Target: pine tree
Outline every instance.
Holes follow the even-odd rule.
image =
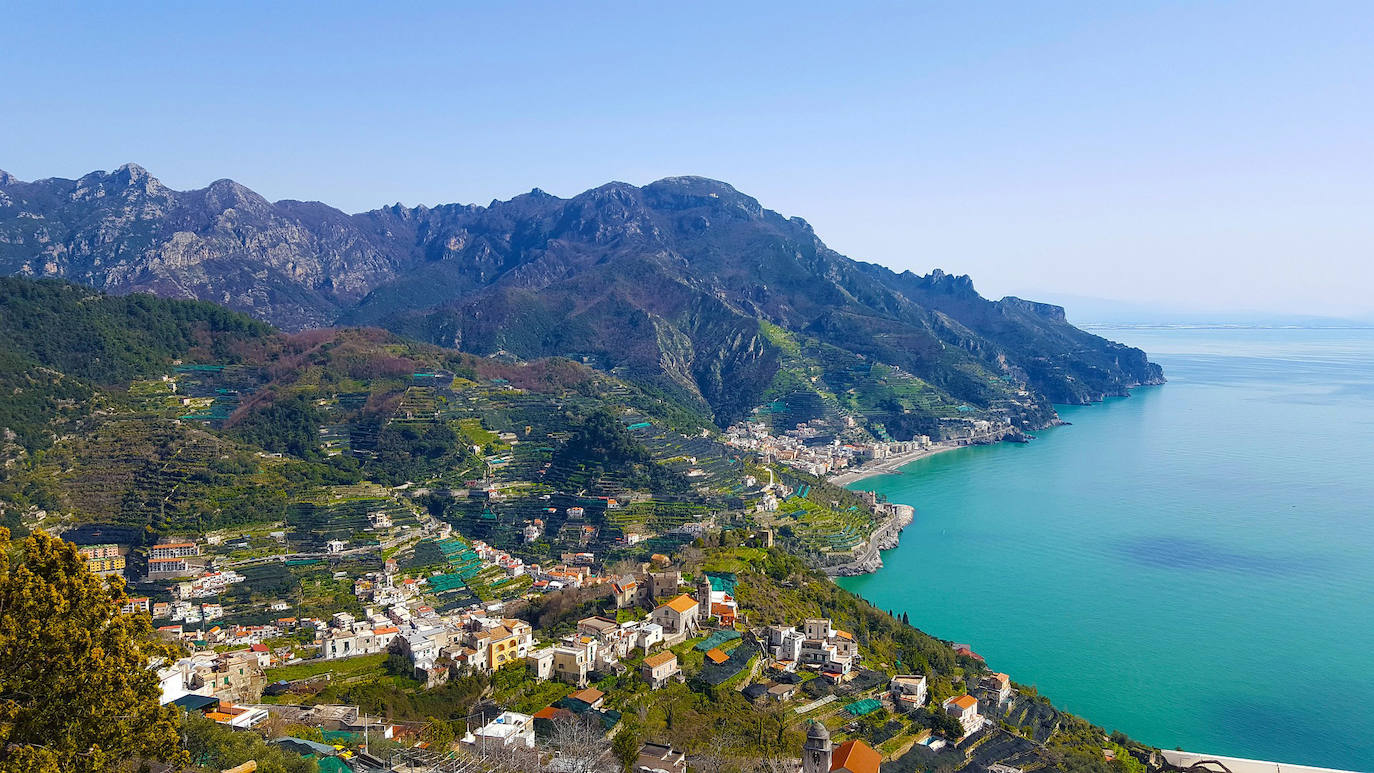
[[[0,773],[102,773],[140,758],[184,764],[186,754],[180,749],[176,708],[159,705],[160,687],[154,664],[176,656],[173,647],[157,640],[147,615],[121,615],[122,580],[105,581],[90,572],[74,546],[40,531],[22,540],[19,562],[11,564],[9,532],[0,527]]]

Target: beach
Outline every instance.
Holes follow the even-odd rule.
[[[828,477],[829,481],[838,485],[848,485],[871,476],[898,473],[901,467],[911,462],[957,448],[966,447],[967,443],[951,441],[932,444],[926,448],[897,455],[881,460],[871,461]]]

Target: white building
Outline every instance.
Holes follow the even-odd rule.
[[[909,711],[923,706],[927,698],[927,681],[925,676],[920,674],[900,674],[893,677],[890,682],[889,689],[894,705],[900,709]]]
[[[959,720],[964,729],[965,736],[970,735],[983,727],[983,718],[978,711],[978,701],[971,695],[965,694],[947,699],[942,706],[947,713]]]
[[[675,635],[695,631],[698,627],[698,622],[700,611],[697,601],[687,594],[683,594],[656,608],[651,615],[652,622],[661,626],[666,635]]]
[[[535,738],[533,718],[529,715],[506,711],[484,726],[468,733],[462,738],[462,744],[477,753],[493,749],[522,746],[533,749]]]
[[[1012,690],[1010,677],[1004,673],[994,673],[985,680],[985,685],[989,687],[995,694],[999,705],[1007,701],[1011,697]]]

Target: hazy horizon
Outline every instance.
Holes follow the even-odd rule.
[[[901,270],[968,273],[987,297],[1082,297],[1179,311],[1368,318],[1374,313],[1371,194],[1369,29],[1374,7],[1358,3],[1119,6],[1067,2],[1031,7],[1014,4],[905,7],[868,4],[838,15],[813,5],[657,7],[613,3],[597,14],[548,3],[515,8],[415,6],[407,14],[344,4],[321,11],[249,3],[231,8],[14,9],[0,62],[12,74],[0,110],[24,118],[0,125],[3,168],[21,179],[72,177],[134,161],[175,189],[196,188],[227,176],[268,197],[318,200],[352,213],[392,203],[484,203],[540,188],[565,198],[614,179],[637,184],[688,173],[724,180],[785,215],[804,217],[837,252]]]

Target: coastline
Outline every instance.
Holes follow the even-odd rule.
[[[880,552],[898,547],[901,531],[914,522],[915,508],[909,505],[891,505],[891,516],[876,528],[865,543],[855,550],[854,558],[846,563],[825,567],[821,570],[832,577],[841,576],[853,576],[873,573],[882,568],[883,564]]]
[[[951,441],[933,444],[927,448],[898,455],[877,461],[871,461],[839,473],[828,476],[827,480],[837,485],[844,486],[879,474],[892,474],[900,472],[900,468],[914,461],[941,453],[976,444]]]

